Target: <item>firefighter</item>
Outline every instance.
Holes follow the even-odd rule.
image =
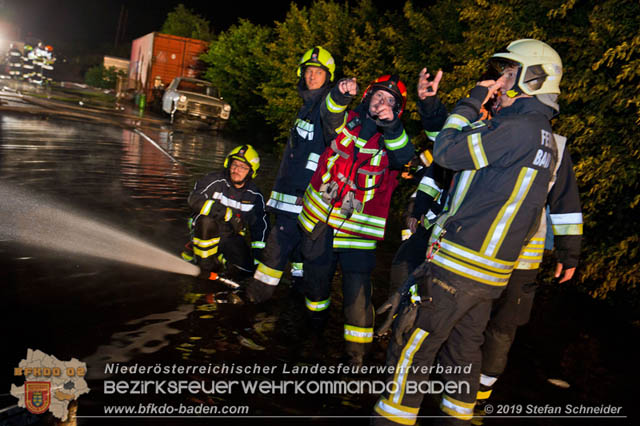
[[[249,276],[254,270],[254,259],[259,259],[261,250],[268,235],[269,227],[263,196],[254,181],[261,163],[258,154],[250,144],[235,147],[226,157],[223,171],[210,173],[198,180],[188,198],[188,203],[194,212],[189,224],[192,234],[192,248],[182,253],[182,257],[200,266],[202,277],[208,278],[211,272],[224,272],[234,278]],[[251,251],[245,239],[247,227],[251,238]]]
[[[301,232],[297,224],[297,217],[302,209],[302,197],[309,182],[318,165],[318,160],[328,144],[320,120],[320,105],[324,102],[335,74],[335,62],[329,51],[318,46],[308,50],[302,57],[297,68],[298,82],[298,92],[304,103],[298,112],[295,123],[291,130],[272,192],[266,207],[275,214],[275,225],[270,234],[263,253],[263,260],[259,263],[254,276],[247,289],[248,298],[256,303],[266,301],[271,297],[283,274],[286,264],[292,259],[291,272],[292,280],[297,281],[302,279],[303,269],[299,251]]]
[[[567,151],[566,138],[553,134],[559,155],[556,170],[547,200],[550,215],[542,214],[539,228],[523,249],[505,291],[493,302],[490,320],[484,333],[485,338],[482,350],[482,372],[475,413],[476,417],[484,414],[482,408],[486,403],[499,376],[505,369],[509,350],[513,342],[517,328],[528,322],[537,286],[536,279],[544,250],[547,231],[547,221],[551,221],[558,261],[555,276],[562,283],[570,280],[575,272],[580,252],[582,229],[582,217],[578,189],[570,157]],[[438,201],[445,198],[450,172],[434,163],[436,171],[440,171],[439,177],[433,176],[434,167],[430,168],[422,179],[411,206],[408,227],[412,233],[411,238],[400,246],[391,266],[391,288],[396,289],[423,260],[428,243],[428,233],[416,225],[422,220],[424,226],[428,229],[431,223],[429,219],[439,207]],[[446,117],[446,110],[438,98],[427,98],[419,92],[419,109],[423,127],[430,138],[437,136],[437,127]],[[500,109],[499,99],[486,109],[483,113],[490,117]],[[547,95],[551,105],[557,114],[559,110],[556,101],[557,95]],[[376,332],[381,335],[389,329],[391,317]],[[425,79],[422,70],[418,87],[433,84]],[[496,70],[490,69],[485,74],[500,77]],[[428,210],[426,221],[419,215]],[[473,424],[480,424],[482,418],[476,418]],[[384,313],[384,305],[375,312]]]
[[[19,81],[22,77],[22,54],[18,48],[11,42],[9,49],[7,53],[7,60],[9,67],[9,73],[11,78]]]
[[[550,120],[555,112],[549,95],[558,95],[562,69],[560,57],[549,45],[537,40],[528,39],[512,42],[505,53],[495,53],[491,62],[501,66],[501,75],[499,79],[481,81],[470,92],[469,96],[459,101],[435,140],[434,161],[456,172],[446,207],[434,224],[428,258],[420,267],[424,273],[417,282],[416,298],[404,305],[394,304],[397,299],[406,299],[404,288],[391,297],[395,307],[391,313],[399,312],[387,355],[387,364],[395,366],[395,374],[388,379],[397,384],[382,395],[375,406],[373,424],[415,424],[423,394],[407,392],[407,383],[426,381],[429,376],[422,367],[431,367],[439,350],[439,361],[444,368],[443,381],[469,385],[454,387],[443,393],[441,409],[445,415],[438,421],[445,424],[467,424],[472,417],[479,385],[481,349],[484,331],[490,316],[492,300],[498,298],[507,284],[523,246],[536,230],[546,201],[548,188],[557,160],[557,148],[553,140]],[[479,121],[481,106],[494,96],[499,96],[502,108],[491,120]]]
[[[482,408],[486,403],[499,376],[505,370],[509,350],[513,342],[518,327],[527,323],[529,319],[537,286],[536,279],[544,250],[547,224],[550,220],[557,260],[555,276],[562,283],[570,280],[575,272],[579,257],[582,231],[582,217],[577,183],[564,137],[554,134],[554,142],[557,146],[559,157],[556,170],[547,200],[547,205],[550,215],[541,215],[539,229],[522,250],[505,291],[493,302],[490,320],[484,333],[484,343],[482,349],[482,373],[475,411],[475,415],[484,415]],[[402,244],[392,263],[391,284],[396,289],[416,266],[417,258],[424,257],[427,234],[419,235],[423,229],[419,228],[409,241]],[[422,179],[416,198],[424,200],[437,208],[437,200],[446,197],[446,189],[443,190],[442,178],[430,180],[428,176]],[[424,101],[420,103],[420,113],[423,126],[426,130],[433,129],[442,118],[444,106],[437,99],[433,99],[432,106],[426,109]],[[557,95],[547,95],[550,106],[558,113]],[[500,109],[499,99],[484,112],[490,116]],[[413,207],[414,223],[421,217],[417,215],[425,208]],[[390,317],[377,332],[383,333],[388,329]],[[496,70],[489,69],[485,75],[496,74]],[[423,221],[426,227],[431,223],[427,220]]]
[[[53,53],[53,47],[47,44],[44,48],[44,52],[45,52],[43,60],[42,68],[43,82],[50,85],[52,82],[52,75],[54,68],[53,64],[54,64],[56,59]]]
[[[25,44],[22,58],[23,69],[23,73],[22,78],[25,81],[29,81],[33,77],[34,69],[33,61],[34,57],[33,48],[30,44]]]
[[[452,175],[450,171],[433,162],[433,158],[430,150],[425,150],[418,156],[422,167],[416,175],[419,180],[418,188],[412,196],[407,209],[406,225],[402,236],[403,242],[398,249],[391,264],[390,279],[390,293],[398,289],[404,282],[410,273],[424,261],[428,245],[428,239],[433,221],[442,209]],[[429,80],[430,75],[425,67],[420,73],[418,84],[418,107],[423,128],[429,139],[434,139],[438,132],[442,127],[447,117],[447,110],[437,97],[438,87],[443,74],[440,70],[433,80]],[[388,317],[386,321],[376,330],[377,335],[385,334],[391,324],[392,317]],[[383,305],[376,312],[385,313]]]
[[[482,348],[482,363],[479,393],[478,391],[476,414],[483,414],[483,408],[491,394],[496,382],[505,369],[509,351],[514,340],[517,328],[527,323],[529,320],[537,286],[536,280],[546,244],[547,226],[551,226],[557,262],[555,276],[560,284],[572,279],[578,263],[581,244],[583,223],[578,188],[571,160],[564,137],[554,134],[553,141],[556,145],[559,156],[547,199],[547,206],[549,214],[545,212],[541,215],[539,228],[521,252],[506,289],[497,300],[493,302],[491,318],[484,333],[484,342]],[[548,97],[549,104],[558,114],[559,108],[554,95]]]
[[[356,79],[343,79],[331,91],[322,105],[323,123],[324,129],[333,130],[333,140],[318,160],[318,166],[303,197],[303,210],[297,218],[304,232],[302,245],[305,273],[305,301],[313,328],[319,331],[327,320],[331,282],[338,263],[342,273],[343,306],[345,315],[344,334],[347,361],[354,365],[361,365],[373,339],[373,318],[371,274],[374,268],[376,242],[383,239],[391,196],[396,186],[400,169],[413,157],[414,148],[407,135],[400,119],[406,103],[406,87],[396,76],[384,75],[377,79],[365,90],[361,104],[351,111],[344,111],[357,91]]]
[[[38,43],[32,52],[32,61],[34,68],[33,74],[30,80],[31,82],[39,85],[43,85],[43,68],[47,54],[46,50],[42,42],[38,42]]]

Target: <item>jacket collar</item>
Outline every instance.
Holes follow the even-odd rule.
[[[312,90],[307,90],[305,85],[303,84],[298,86],[298,92],[300,96],[303,100],[304,104],[299,113],[299,117],[306,118],[314,110],[316,106],[319,102],[330,89],[329,85],[326,85],[318,89]]]
[[[511,106],[502,109],[498,112],[497,116],[516,115],[534,114],[536,113],[544,115],[549,121],[555,115],[555,111],[550,107],[542,103],[534,97],[529,98],[521,98],[516,100]]]

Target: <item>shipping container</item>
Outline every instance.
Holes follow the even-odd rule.
[[[201,54],[206,52],[209,44],[205,41],[154,32],[133,40],[129,68],[129,89],[142,90],[146,95],[147,99],[152,100],[152,89],[160,84],[167,87],[176,76],[198,77],[204,72],[204,65],[199,59]]]

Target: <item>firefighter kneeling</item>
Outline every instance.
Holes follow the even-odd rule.
[[[188,202],[194,213],[189,223],[192,234],[190,249],[182,253],[184,260],[195,262],[201,269],[201,277],[208,278],[212,272],[225,272],[235,278],[249,277],[254,271],[254,259],[258,258],[267,238],[269,228],[265,208],[264,197],[253,181],[260,166],[259,156],[251,144],[234,148],[226,157],[223,171],[210,173],[196,182],[194,189],[189,196]],[[250,230],[252,254],[245,239],[246,227]]]

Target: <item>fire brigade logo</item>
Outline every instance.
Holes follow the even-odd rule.
[[[18,400],[17,405],[34,414],[41,414],[48,412],[65,423],[69,416],[69,404],[80,396],[90,391],[85,378],[87,371],[87,365],[74,358],[67,361],[62,361],[53,356],[48,355],[38,350],[28,349],[26,359],[21,360],[13,372],[16,378],[24,377],[23,385],[11,384],[10,394]]]
[[[25,382],[25,404],[28,411],[34,414],[41,414],[48,410],[51,402],[51,382]]]

